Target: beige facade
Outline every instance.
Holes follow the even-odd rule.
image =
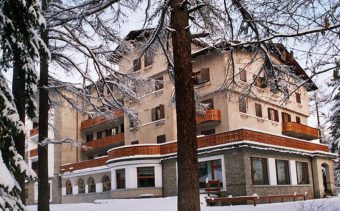
[[[222,167],[217,171],[222,183],[224,194],[239,195],[250,195],[254,193],[265,195],[278,193],[285,194],[297,192],[308,192],[308,198],[321,197],[334,191],[332,161],[333,155],[329,153],[327,146],[308,141],[319,137],[318,130],[307,126],[307,119],[309,115],[309,101],[307,88],[303,87],[297,88],[292,77],[286,77],[288,92],[295,91],[288,99],[283,99],[288,96],[280,92],[274,94],[268,85],[262,86],[252,85],[250,95],[243,96],[255,77],[265,78],[263,74],[259,72],[264,62],[263,58],[249,50],[234,50],[234,67],[231,66],[230,51],[204,48],[195,42],[192,62],[194,75],[199,82],[195,87],[205,101],[211,104],[206,114],[197,116],[197,130],[199,150],[199,163],[209,166],[213,161]],[[90,146],[86,151],[67,144],[56,145],[54,149],[54,177],[60,179],[55,188],[59,196],[52,195],[63,203],[92,202],[96,199],[169,196],[177,194],[176,140],[177,134],[175,105],[170,103],[174,93],[174,87],[169,78],[167,61],[160,47],[156,52],[151,64],[146,66],[144,55],[141,59],[141,67],[135,72],[144,77],[163,81],[163,87],[151,90],[139,92],[139,102],[124,101],[125,105],[137,113],[139,120],[138,128],[131,127],[129,117],[125,114],[113,120],[89,119],[85,116],[75,112],[66,103],[55,111],[56,139],[68,137],[80,140],[86,146]],[[263,185],[254,185],[251,157],[258,157],[266,160],[268,171],[265,173],[271,181]],[[290,181],[285,185],[279,185],[275,182],[278,173],[272,173],[277,167],[276,160],[285,160],[289,169]],[[134,71],[133,61],[139,57],[139,51],[124,56],[119,63],[119,71],[124,72]],[[307,163],[307,170],[304,170],[304,177],[308,177],[308,184],[296,184],[297,171],[295,167],[297,161]],[[111,190],[103,191],[103,175],[111,179]],[[96,188],[96,192],[89,192],[88,185],[89,178],[93,178]],[[79,193],[79,182],[82,178],[85,182],[85,193]],[[284,64],[283,60],[274,55],[271,56],[276,65]]]

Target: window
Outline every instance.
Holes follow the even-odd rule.
[[[132,140],[131,145],[134,145],[139,144],[139,140],[135,140],[137,141],[133,141]]]
[[[268,179],[268,174],[267,159],[265,158],[258,158],[252,157],[251,160],[251,166],[252,180],[252,184],[255,185],[267,185],[269,184]]]
[[[135,72],[140,70],[141,68],[141,59],[139,58],[134,60],[133,61],[133,71]]]
[[[301,104],[301,94],[299,93],[295,93],[296,98],[296,102],[300,104]]]
[[[210,130],[205,130],[201,131],[201,135],[208,135],[215,134],[215,129],[208,129]]]
[[[144,67],[146,67],[152,64],[153,60],[153,55],[150,50],[149,50],[145,52],[144,57]]]
[[[86,141],[88,142],[93,140],[94,138],[93,139],[93,134],[87,134],[86,137]]]
[[[152,121],[161,120],[159,119],[164,119],[165,115],[164,114],[164,105],[161,105],[157,106],[158,107],[152,109],[151,111],[152,115]]]
[[[243,98],[245,97],[240,97],[239,100],[239,111],[243,113],[247,113],[247,99]]]
[[[102,137],[102,131],[98,132],[97,133],[97,139],[101,139]]]
[[[38,173],[38,161],[32,161],[31,165],[32,169],[33,171],[34,169],[34,172]]]
[[[253,77],[254,81],[254,85],[260,88],[266,88],[267,86],[266,82],[265,77],[258,76],[254,75]]]
[[[268,119],[274,121],[279,122],[279,115],[277,110],[270,108],[268,108]]]
[[[297,183],[300,184],[309,184],[308,169],[308,163],[306,162],[298,162],[297,160],[296,164],[297,178]]]
[[[281,115],[282,113],[282,121],[283,123],[287,122],[291,122],[291,115],[287,114],[289,113],[282,112]]]
[[[130,128],[134,128],[137,127],[138,123],[137,121],[138,117],[138,113],[135,113],[136,117],[137,118],[133,118],[132,114],[130,117],[129,115],[129,126]]]
[[[106,137],[111,136],[112,136],[112,129],[106,129],[105,131],[105,135]]]
[[[301,120],[300,117],[296,116],[296,123],[301,124]]]
[[[194,83],[196,85],[202,84],[210,81],[210,79],[209,68],[204,68],[199,71],[200,72],[193,73]]]
[[[116,183],[117,189],[123,189],[127,188],[125,186],[125,169],[118,169],[120,170],[116,170]]]
[[[155,180],[154,167],[137,167],[137,177],[138,187],[155,187]]]
[[[78,193],[81,194],[85,193],[85,185],[84,180],[80,178],[78,181]]]
[[[160,143],[165,143],[166,141],[166,135],[165,134],[157,136],[157,141],[158,145]]]
[[[241,69],[240,67],[239,72],[240,80],[246,82],[247,82],[247,73],[245,69]]]
[[[262,105],[257,103],[255,103],[255,108],[256,116],[262,118],[263,117],[262,112]]]
[[[94,156],[90,156],[89,155],[88,160],[90,160],[94,159]]]
[[[155,81],[156,79],[155,84],[155,88],[156,92],[158,90],[160,90],[164,88],[163,76],[156,78]]]
[[[103,191],[103,192],[110,191],[111,189],[111,180],[109,176],[105,175],[102,177]]]
[[[213,160],[201,162],[198,163],[199,179],[199,187],[201,188],[205,188],[206,186],[206,181],[207,179],[212,180],[218,180],[221,182],[220,187],[224,186],[223,185],[222,170],[221,159],[216,159],[218,160]]]
[[[88,180],[88,193],[91,193],[96,192],[96,185],[94,180],[91,176]]]
[[[214,109],[214,106],[213,99],[206,99],[208,100],[203,100],[202,102],[203,104],[207,104],[208,106],[207,110],[208,109],[209,110]]]
[[[72,185],[70,181],[71,180],[67,180],[65,183],[66,193],[66,195],[68,195],[72,194]]]
[[[277,184],[280,185],[285,185],[290,184],[290,177],[289,168],[289,164],[287,160],[276,160],[276,166],[277,180]]]
[[[121,129],[121,133],[124,133],[124,124],[119,125],[122,127],[120,127]]]

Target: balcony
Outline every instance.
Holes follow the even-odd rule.
[[[96,149],[110,147],[110,146],[113,147],[113,146],[115,147],[124,145],[124,133],[119,133],[121,134],[118,134],[110,136],[95,140],[90,141],[85,144],[85,147],[89,149],[88,150]]]
[[[30,137],[37,135],[38,135],[39,131],[39,129],[38,128],[34,128],[30,130]]]
[[[108,122],[109,120],[104,117],[102,117],[98,116],[100,117],[96,117],[92,119],[88,119],[81,122],[81,130],[87,129],[92,127],[95,126]],[[116,118],[122,117],[123,116],[123,112],[121,111],[116,111],[115,114]]]
[[[320,138],[319,130],[315,128],[293,122],[284,122],[282,126],[282,134],[293,137],[306,140],[311,140]]]
[[[106,165],[106,161],[110,158],[107,156],[96,159],[88,160],[75,163],[61,165],[60,168],[60,173],[71,172],[82,169],[91,168],[102,166]]]
[[[246,129],[240,129],[232,131],[202,137],[197,139],[198,150],[212,149],[214,147],[222,147],[228,144],[228,148],[233,145],[236,147],[243,145],[248,146],[252,144],[270,148],[280,148],[296,150],[303,150],[312,153],[329,152],[327,145],[320,144],[299,140],[289,138]],[[169,142],[171,143],[159,144],[137,145],[130,145],[114,148],[108,151],[108,156],[97,159],[80,162],[79,163],[67,164],[61,166],[61,173],[77,170],[102,166],[106,166],[106,161],[118,158],[138,156],[153,156],[158,157],[174,155],[177,151],[177,142]]]
[[[205,114],[201,115],[197,115],[196,118],[196,123],[198,124],[210,122],[218,122],[218,124],[221,120],[221,113],[219,109],[210,109],[212,110],[208,110]]]

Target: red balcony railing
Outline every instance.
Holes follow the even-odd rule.
[[[293,122],[284,122],[282,126],[282,134],[293,137],[307,140],[311,140],[320,138],[319,130],[315,128],[310,127],[306,125],[300,124]]]
[[[82,130],[98,125],[102,124],[108,121],[108,119],[104,117],[95,117],[97,118],[89,119],[85,120],[81,122],[81,130]],[[117,118],[123,116],[123,112],[121,111],[117,111],[116,110],[115,115]]]
[[[62,165],[60,167],[60,171],[61,173],[70,172],[77,170],[83,169],[96,167],[106,165],[106,161],[110,158],[107,156],[106,157],[102,157],[97,159],[88,160],[75,163],[68,164]]]
[[[86,147],[90,149],[93,148],[93,149],[105,147],[112,145],[120,146],[124,144],[124,133],[119,133],[121,134],[118,134],[110,136],[95,140],[87,142],[85,145]]]
[[[269,134],[245,129],[241,129],[233,131],[201,137],[197,139],[198,149],[203,148],[216,146],[231,143],[242,141],[246,141],[253,142],[254,144],[258,143],[270,145],[273,147],[284,147],[293,149],[309,151],[311,152],[315,151],[319,151],[328,152],[328,146],[300,140],[293,139],[286,137],[273,135]],[[106,161],[109,159],[119,158],[123,157],[141,155],[161,155],[159,156],[175,153],[177,152],[177,142],[172,142],[164,144],[144,145],[131,145],[123,147],[114,148],[108,151],[109,157],[101,158],[102,160],[98,161],[92,161],[94,160],[84,161],[79,163],[69,164],[61,166],[61,169],[65,169],[63,171],[77,170],[77,169],[94,167],[102,165],[106,165]]]
[[[30,130],[30,137],[37,135],[38,135],[39,131],[39,129],[38,128],[34,128]]]
[[[30,149],[29,156],[32,157],[38,156],[38,149],[32,149],[31,151]]]
[[[198,124],[210,121],[221,121],[221,113],[219,109],[210,109],[212,110],[208,110],[205,114],[201,115],[197,115],[196,118],[196,123]]]

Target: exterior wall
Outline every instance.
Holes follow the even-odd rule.
[[[177,161],[174,157],[174,159],[169,159],[162,161],[163,179],[163,194],[165,197],[172,196],[176,196],[177,194]]]

